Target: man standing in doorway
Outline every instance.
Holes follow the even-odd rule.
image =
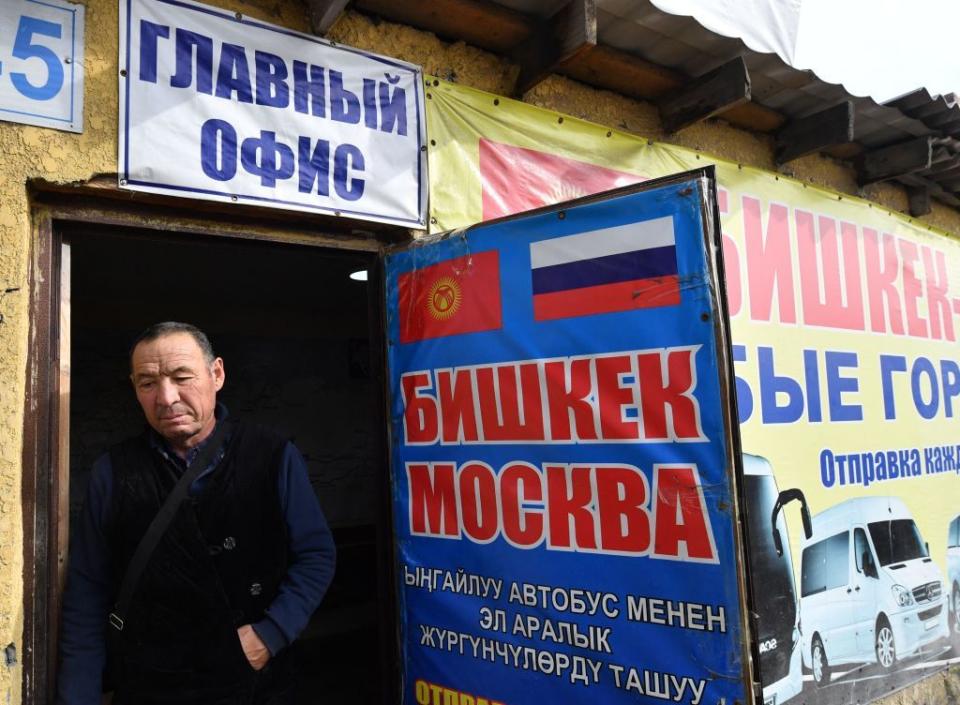
[[[136,339],[130,353],[131,379],[149,429],[111,449],[95,463],[82,518],[75,532],[63,605],[58,701],[59,705],[100,705],[105,668],[116,705],[285,705],[292,702],[293,679],[287,650],[317,608],[334,574],[335,552],[332,538],[308,479],[304,458],[290,441],[255,424],[232,420],[216,398],[225,381],[225,367],[203,332],[188,323],[166,322],[151,326]]]

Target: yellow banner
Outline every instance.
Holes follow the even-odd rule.
[[[796,571],[788,581],[796,595],[769,613],[758,633],[765,694],[777,694],[779,703],[797,696],[802,655],[804,689],[844,687],[843,694],[822,702],[845,702],[875,698],[920,673],[901,668],[908,656],[940,662],[949,651],[953,594],[960,600],[960,546],[960,491],[960,354],[960,242],[866,201],[814,187],[776,174],[648,140],[500,97],[431,79],[427,89],[432,231],[445,230],[708,164],[716,164],[743,444],[754,578],[759,602],[764,600],[763,564],[779,560],[770,537],[778,526]],[[813,519],[811,537],[806,539],[798,503],[790,502],[776,518],[772,514],[778,490],[800,489]],[[860,663],[870,664],[865,676],[847,672]],[[780,638],[770,626],[779,618]]]

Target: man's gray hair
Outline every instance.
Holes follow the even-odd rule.
[[[193,338],[199,347],[207,364],[212,364],[216,356],[209,339],[204,332],[192,324],[174,321],[167,321],[153,324],[135,338],[130,347],[129,356],[131,363],[134,350],[140,343],[151,342],[162,337],[179,333],[187,333]]]

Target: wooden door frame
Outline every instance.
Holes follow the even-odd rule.
[[[61,416],[59,362],[60,338],[59,272],[61,267],[59,238],[54,235],[53,222],[48,213],[36,208],[32,213],[33,232],[28,280],[29,286],[30,334],[27,360],[22,461],[22,498],[24,565],[23,574],[24,612],[23,635],[23,703],[38,704],[49,702],[56,669],[48,666],[55,661],[50,636],[56,629],[50,620],[56,611],[50,600],[57,600],[58,591],[54,587],[58,570],[52,558],[57,554],[57,509],[59,505],[57,479],[60,471],[61,456],[59,446]]]
[[[62,232],[72,224],[92,224],[137,232],[156,231],[309,246],[370,255],[371,273],[378,270],[377,257],[386,246],[410,240],[409,232],[402,228],[325,217],[143,195],[118,190],[111,179],[96,179],[80,187],[41,184],[31,192],[32,243],[28,277],[30,311],[22,454],[23,570],[23,702],[33,705],[51,704],[55,691],[59,603],[66,559],[69,518],[69,240]],[[390,512],[389,488],[384,486],[378,505]],[[386,425],[378,435],[386,468]],[[382,359],[377,341],[371,338],[374,360]],[[383,319],[371,316],[370,331],[376,332]],[[378,282],[374,281],[370,297],[383,296]],[[392,603],[383,607],[381,618],[394,615]],[[393,678],[395,668],[385,669],[384,677]],[[395,694],[384,688],[386,702]]]

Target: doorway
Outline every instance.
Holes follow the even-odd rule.
[[[392,701],[395,652],[390,509],[382,416],[383,402],[379,288],[348,275],[376,267],[376,254],[228,238],[173,234],[127,228],[71,224],[60,229],[64,244],[61,302],[68,319],[60,324],[69,348],[69,462],[60,502],[73,524],[81,509],[93,461],[115,443],[141,431],[145,424],[127,379],[129,342],[148,325],[163,320],[188,321],[206,332],[226,365],[226,385],[218,396],[232,416],[255,420],[289,435],[307,460],[310,479],[334,536],[338,554],[336,575],[323,602],[297,643],[301,675],[298,701],[305,705],[323,700],[378,704]]]

